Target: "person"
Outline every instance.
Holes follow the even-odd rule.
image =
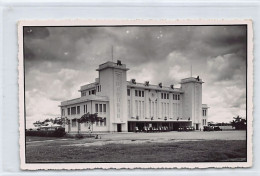
[[[137,132],[139,131],[139,130],[137,126],[135,128],[136,133]]]

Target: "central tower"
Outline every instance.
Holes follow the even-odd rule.
[[[126,73],[128,69],[125,64],[123,64],[118,59],[117,63],[116,63],[109,61],[103,64],[99,65],[99,68],[96,70],[99,71],[99,83],[102,88],[102,91],[98,94],[101,96],[107,96],[109,99],[109,125],[110,131],[125,132],[127,131],[127,75]]]

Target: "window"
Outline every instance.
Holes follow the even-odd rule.
[[[75,115],[76,113],[76,107],[71,107],[71,115]]]
[[[127,89],[127,95],[130,96],[130,89]]]
[[[77,106],[77,114],[80,114],[80,106]]]
[[[167,99],[169,99],[169,94],[167,92]]]
[[[102,112],[102,104],[99,104],[99,111]]]
[[[89,91],[89,95],[91,95],[91,91]]]
[[[95,104],[95,112],[98,112],[98,104]]]
[[[101,84],[99,87],[99,91],[101,92]]]
[[[65,110],[63,108],[61,113],[63,117],[65,114]]]
[[[205,109],[205,116],[207,116],[207,111]]]
[[[103,121],[104,125],[105,127],[106,125],[106,119],[105,117]]]
[[[180,95],[178,95],[178,100],[180,100]]]
[[[163,93],[161,93],[161,99],[163,99]]]
[[[103,112],[106,112],[106,104],[103,104]]]
[[[76,119],[72,119],[72,127],[76,127]]]
[[[139,91],[135,90],[135,96],[138,96],[138,92]]]
[[[95,90],[91,90],[93,91],[90,93],[94,95],[95,94]]]
[[[144,91],[142,91],[142,97],[144,97]]]
[[[139,89],[139,97],[141,97],[141,91]]]
[[[166,99],[166,93],[164,93],[164,99]]]
[[[69,116],[70,114],[70,108],[67,108],[68,114]]]

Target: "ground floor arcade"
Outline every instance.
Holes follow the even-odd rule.
[[[181,127],[193,126],[191,121],[160,121],[154,122],[148,121],[150,122],[144,121],[130,121],[132,122],[128,122],[128,132],[133,132],[140,131],[138,132],[146,131],[150,129],[161,131],[176,131]],[[197,127],[194,128],[197,130],[199,130],[195,128]]]

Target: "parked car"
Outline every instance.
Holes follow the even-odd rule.
[[[204,126],[203,129],[203,131],[214,131],[214,128],[211,126]]]
[[[214,131],[222,131],[222,130],[219,126],[215,126],[214,129]]]

